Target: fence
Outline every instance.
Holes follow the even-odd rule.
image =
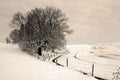
[[[71,59],[67,58],[63,61],[61,61],[58,59],[56,63],[58,63],[67,67],[71,68],[75,70],[83,73],[88,75],[95,76],[97,78],[101,78],[101,80],[107,80],[105,79],[110,80],[114,77],[113,74],[115,71],[116,73],[116,68],[117,70],[118,66],[109,65],[105,64],[107,65],[96,63],[90,63],[82,61],[75,59]]]

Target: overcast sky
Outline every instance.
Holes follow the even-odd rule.
[[[5,37],[7,37],[11,29],[10,29],[8,25],[10,21],[12,18],[13,14],[19,11],[24,13],[36,7],[41,8],[41,7],[52,6],[59,8],[64,12],[69,19],[68,24],[69,24],[71,29],[73,29],[74,33],[72,35],[68,36],[67,37],[68,43],[88,43],[107,42],[116,42],[120,41],[120,0],[0,0],[0,40],[1,42],[5,42]]]

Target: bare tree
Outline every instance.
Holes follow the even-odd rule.
[[[24,15],[24,16],[20,13],[16,13],[11,22],[11,25],[20,29],[18,30],[19,34],[19,38],[18,45],[19,43],[22,46],[24,46],[29,44],[30,46],[25,48],[38,48],[40,49],[38,50],[43,50],[40,48],[43,48],[45,50],[50,50],[54,51],[56,49],[61,48],[66,44],[66,40],[65,38],[66,34],[69,34],[73,31],[71,30],[70,30],[68,25],[67,22],[68,18],[66,18],[65,14],[59,9],[52,7],[48,7],[44,8],[37,8],[33,9]],[[28,49],[30,50],[32,49]],[[22,45],[21,44],[22,43]]]

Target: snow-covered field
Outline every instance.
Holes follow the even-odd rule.
[[[84,72],[89,74],[90,76],[92,72],[92,66],[94,63],[94,76],[99,77],[105,79],[111,80],[113,77],[113,73],[116,72],[117,72],[117,70],[120,66],[120,48],[119,48],[117,44],[117,46],[112,44],[113,45],[109,44],[110,45],[106,44],[99,44],[95,45],[68,45],[67,48],[68,49],[70,53],[61,57],[58,59],[58,63],[65,65],[67,65],[66,62],[67,64],[66,60],[67,62],[66,58],[68,58],[68,67],[78,71]]]
[[[18,46],[9,44],[9,45],[1,43],[0,44],[0,80],[95,80],[95,78],[85,75],[82,74],[78,72],[68,68],[56,66],[57,65],[45,62],[39,60],[34,57],[32,57],[26,54],[20,50],[19,50]]]

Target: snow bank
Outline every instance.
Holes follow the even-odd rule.
[[[0,80],[95,80],[94,78],[87,76],[84,75],[79,73],[79,72],[74,71],[67,68],[59,67],[53,64],[48,64],[50,63],[43,62],[37,59],[26,54],[20,50],[19,49],[17,45],[9,45],[1,43],[0,44]]]

